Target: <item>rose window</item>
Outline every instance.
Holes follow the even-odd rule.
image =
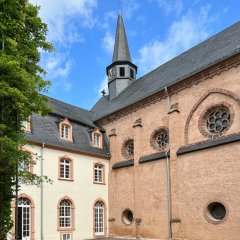
[[[230,114],[228,110],[224,109],[219,109],[211,113],[207,119],[207,127],[208,131],[214,134],[215,134],[219,133],[223,131],[229,126],[230,122]]]
[[[126,147],[127,154],[128,156],[132,156],[134,153],[134,145],[133,141],[132,141],[128,143]]]
[[[166,145],[167,145],[169,141],[168,140],[168,135],[167,131],[163,131],[159,133],[156,137],[156,142],[158,147],[161,148],[166,147]]]

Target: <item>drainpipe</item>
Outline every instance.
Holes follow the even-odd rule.
[[[41,195],[40,206],[41,204],[40,209],[41,209],[40,212],[41,210],[40,217],[40,222],[41,228],[40,226],[41,232],[41,240],[44,240],[43,233],[43,159],[44,161],[43,157],[44,149],[45,144],[43,143],[42,142],[41,153],[41,159],[40,157],[41,163],[41,171],[40,169],[41,173],[40,172],[41,176],[41,181],[40,185],[41,191],[40,197]]]
[[[168,200],[168,222],[169,236],[169,240],[173,239],[172,238],[172,232],[171,217],[172,213],[171,204],[171,187],[170,170],[170,165],[169,160],[170,150],[168,149],[165,153],[166,159],[166,163],[167,179],[167,184]]]
[[[170,164],[169,159],[170,153],[170,149],[169,149],[165,152],[166,160],[166,164],[167,180],[167,184],[168,202],[168,224],[169,236],[169,240],[172,240],[172,226],[171,222],[172,218],[171,198],[171,185],[170,168]],[[171,97],[166,86],[165,87],[165,91],[168,97],[168,112],[170,112],[171,108]],[[169,119],[168,121],[168,130],[170,129],[169,126],[170,128]]]

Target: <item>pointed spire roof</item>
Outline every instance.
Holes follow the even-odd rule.
[[[116,31],[115,41],[114,50],[112,61],[113,63],[119,61],[127,61],[131,62],[131,58],[127,39],[123,21],[121,11],[119,11],[118,18],[117,26]]]

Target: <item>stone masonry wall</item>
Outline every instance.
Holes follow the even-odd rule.
[[[171,174],[171,185],[172,229],[174,238],[192,240],[213,240],[218,239],[229,240],[238,239],[240,235],[240,211],[239,206],[240,186],[240,146],[239,142],[232,143],[178,156],[176,152],[180,147],[195,144],[199,142],[211,140],[210,136],[205,136],[201,133],[199,124],[204,112],[213,105],[226,104],[230,109],[232,122],[229,128],[221,137],[240,132],[240,107],[238,99],[240,90],[240,66],[221,73],[188,88],[188,87],[171,97],[171,104],[178,104],[178,111],[168,112],[168,100],[164,99],[104,125],[108,136],[114,128],[117,136],[109,137],[112,158],[110,166],[109,187],[109,212],[111,221],[109,233],[114,236],[124,236],[160,239],[164,240],[168,239],[168,220],[166,159],[139,164],[140,157],[159,152],[151,146],[150,142],[153,131],[161,127],[168,128],[170,141],[169,147],[171,152],[170,162]],[[224,204],[227,210],[227,215],[222,223],[216,224],[209,222],[206,216],[206,206],[213,201],[218,201]],[[134,166],[111,170],[112,164],[126,160],[122,154],[123,142],[128,139],[134,139],[135,144],[134,155]],[[130,225],[124,224],[122,220],[122,212],[127,208],[132,209],[135,221]],[[141,126],[133,127],[136,120],[141,118]]]

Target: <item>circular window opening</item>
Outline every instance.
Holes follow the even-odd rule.
[[[126,159],[133,158],[134,154],[134,141],[131,139],[126,141],[125,142],[123,145],[122,150],[122,154]]]
[[[166,130],[165,130],[161,131],[161,132],[157,134],[156,139],[157,146],[160,148],[165,148],[167,145],[169,140],[168,139],[168,134]]]
[[[217,134],[222,132],[229,126],[230,122],[230,113],[228,109],[222,109],[222,108],[214,111],[210,114],[209,115],[206,120],[206,123],[208,131],[213,134]]]
[[[133,141],[132,141],[128,143],[126,147],[127,155],[132,156],[134,153],[134,145]]]
[[[131,210],[127,209],[123,212],[122,217],[122,219],[124,224],[129,225],[133,222],[133,214]]]
[[[164,128],[158,128],[160,129],[156,129],[152,134],[150,138],[150,144],[155,150],[159,150],[161,151],[165,150],[167,146],[169,143],[169,139],[168,130]]]
[[[212,202],[214,203],[209,204],[207,208],[207,215],[210,220],[214,222],[216,222],[220,221],[224,219],[226,215],[226,210],[225,206],[221,203],[217,202]]]

